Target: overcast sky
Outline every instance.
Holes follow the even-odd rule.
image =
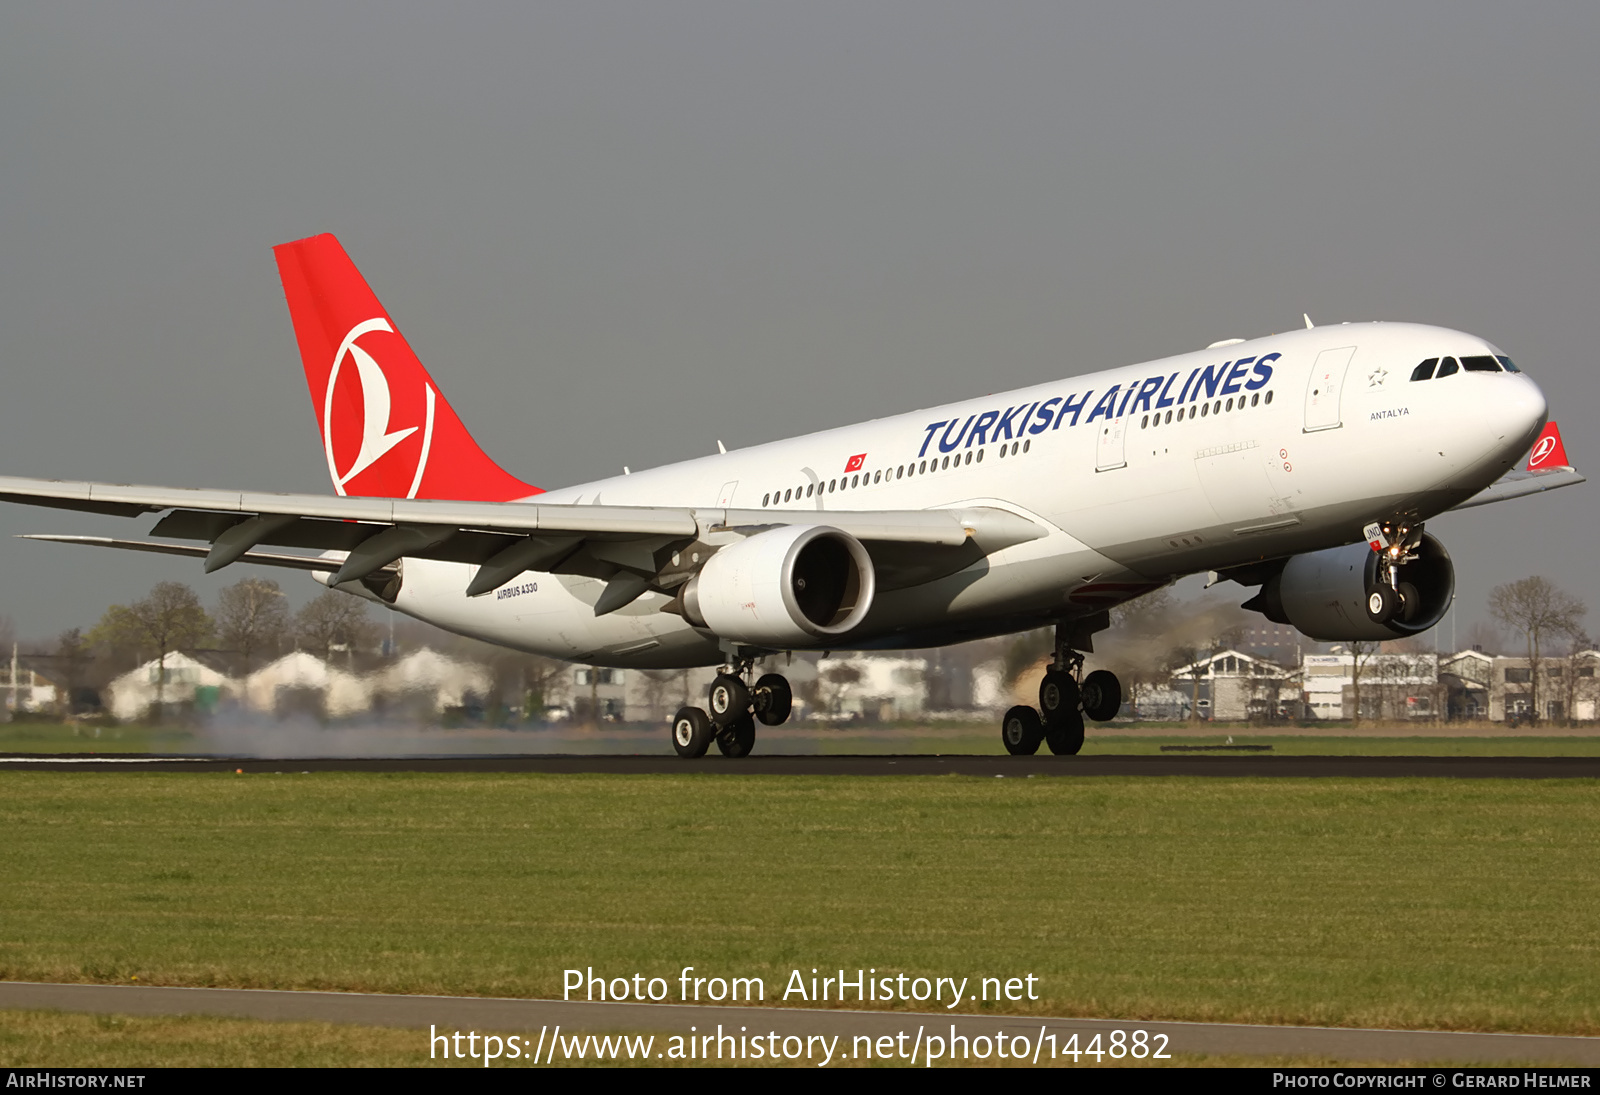
[[[0,9],[0,467],[5,474],[323,492],[330,489],[270,246],[321,231],[337,233],[483,446],[517,475],[547,488],[777,437],[1289,328],[1301,320],[1408,319],[1466,329],[1503,346],[1545,389],[1580,470],[1600,472],[1594,350],[1584,343],[1600,289],[1600,5],[1484,3],[1079,5],[887,3],[583,3],[559,5],[6,5]],[[26,637],[92,624],[108,603],[136,598],[163,577],[191,582],[210,602],[240,567],[206,578],[193,563],[14,541],[21,531],[143,535],[147,523],[0,506],[0,605]],[[1495,584],[1541,572],[1600,608],[1593,484],[1431,522],[1457,561],[1462,635]],[[297,599],[320,590],[287,573]]]

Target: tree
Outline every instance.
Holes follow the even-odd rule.
[[[209,640],[214,632],[214,625],[194,591],[183,583],[164,581],[157,584],[147,597],[128,606],[112,605],[89,635],[91,644],[145,652],[153,650],[157,655],[157,690],[156,707],[159,712],[163,703],[167,655],[178,648],[197,646]]]
[[[222,590],[218,602],[217,621],[220,640],[224,647],[239,652],[247,672],[252,666],[254,657],[265,651],[279,652],[290,630],[290,620],[285,596],[277,582],[256,577],[249,577]]]
[[[375,629],[368,617],[366,602],[352,595],[330,590],[305,605],[295,616],[296,633],[301,644],[320,654],[325,661],[330,657],[333,646],[342,645],[351,650],[370,642]]]
[[[82,687],[85,670],[91,660],[89,645],[78,628],[72,628],[62,633],[58,640],[55,658],[60,667],[59,671],[65,696],[63,712],[69,718],[75,714],[79,693]]]
[[[1381,650],[1381,644],[1377,641],[1368,641],[1356,640],[1347,645],[1352,658],[1351,675],[1352,697],[1352,727],[1360,727],[1362,718],[1361,685],[1365,669],[1373,656]],[[1381,695],[1380,697],[1380,720],[1381,718]]]
[[[1540,718],[1539,691],[1542,654],[1545,644],[1560,637],[1572,638],[1581,633],[1580,619],[1587,613],[1587,606],[1578,598],[1560,589],[1543,576],[1537,575],[1495,587],[1490,593],[1489,604],[1494,619],[1523,634],[1530,677],[1529,702],[1532,719],[1536,722]]]

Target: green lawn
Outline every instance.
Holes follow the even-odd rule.
[[[1009,779],[874,777],[49,774],[0,773],[0,975],[4,978],[539,996],[559,996],[564,968],[675,978],[683,965],[709,976],[762,976],[775,1003],[791,970],[867,969],[943,976],[1037,976],[1041,999],[1000,1006],[1040,1014],[1600,1033],[1600,872],[1594,868],[1600,789],[1596,781]]]

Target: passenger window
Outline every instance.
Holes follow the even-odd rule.
[[[982,462],[984,455],[984,450],[981,449],[977,451],[976,458],[977,462]]]
[[[1455,374],[1458,370],[1458,366],[1455,358],[1443,358],[1435,374],[1435,378],[1443,378]]]
[[[1141,420],[1141,429],[1147,428],[1149,424],[1149,415],[1144,415]]]
[[[763,495],[762,506],[765,507],[768,505],[771,495]]]
[[[792,494],[791,490],[786,490],[784,493],[784,501],[786,502],[790,501]]]
[[[1208,415],[1209,411],[1209,404],[1202,404],[1200,408],[1201,416],[1204,417]]]
[[[1028,452],[1031,446],[1031,438],[1023,443],[1023,447],[1022,451],[1025,453]]]
[[[965,458],[965,463],[970,465],[973,461],[974,455],[972,451],[968,451]]]
[[[1233,409],[1234,400],[1230,397],[1226,402],[1225,410],[1230,411]]]
[[[1273,399],[1273,393],[1270,389],[1265,396],[1265,403],[1270,404]]]
[[[941,470],[948,470],[950,463],[950,457],[947,456],[943,458],[941,465]]]
[[[828,491],[831,493],[835,491],[836,487],[836,480],[830,479],[828,486]]]
[[[1425,359],[1415,367],[1410,376],[1410,381],[1423,381],[1431,379],[1439,358]]]
[[[1498,363],[1493,356],[1484,355],[1464,357],[1460,359],[1462,366],[1466,371],[1496,373],[1501,371]]]
[[[1502,355],[1497,355],[1497,359],[1507,372],[1514,373],[1522,372],[1513,362],[1509,357]]]
[[[882,471],[874,472],[874,484],[882,482]]]
[[[1253,407],[1257,405],[1259,401],[1259,393],[1251,395],[1250,404]]]

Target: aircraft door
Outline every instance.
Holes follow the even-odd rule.
[[[1305,433],[1340,427],[1342,423],[1340,409],[1340,398],[1347,368],[1357,348],[1353,346],[1326,350],[1319,354],[1309,376],[1305,398]]]
[[[1120,417],[1102,423],[1097,439],[1096,471],[1110,471],[1126,466],[1125,449],[1127,417]]]
[[[717,504],[718,507],[728,507],[732,506],[733,498],[738,485],[738,481],[732,481],[724,484],[719,493]]]

